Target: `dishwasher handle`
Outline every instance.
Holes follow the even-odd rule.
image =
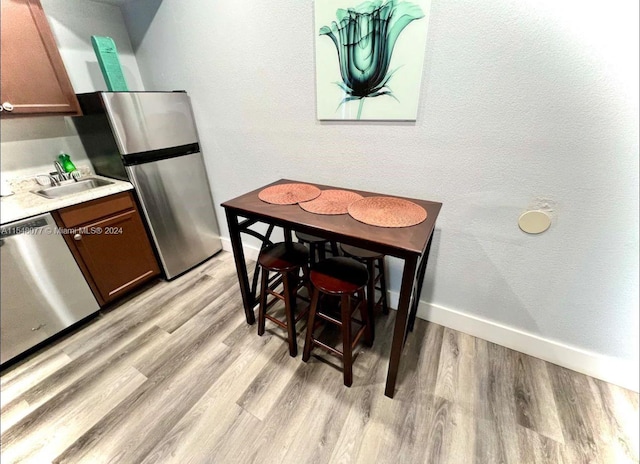
[[[34,235],[42,235],[47,232],[47,227],[52,234],[55,224],[51,215],[47,213],[42,215],[33,217],[25,220],[17,221],[1,227],[0,230],[0,238],[5,239],[17,235],[25,234]]]

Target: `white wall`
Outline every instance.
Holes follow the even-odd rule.
[[[428,316],[433,308],[517,333],[538,340],[612,361],[611,366],[633,369],[628,385],[637,388],[638,342],[638,3],[629,1],[593,2],[502,0],[469,1],[433,0],[418,117],[416,123],[320,123],[315,116],[314,38],[320,25],[314,25],[312,1],[291,2],[138,0],[122,7],[146,89],[186,89],[192,97],[215,201],[219,203],[274,180],[286,178],[440,201],[444,204],[438,223],[422,298],[432,305],[421,314]],[[517,217],[529,207],[550,210],[554,220],[549,231],[536,237],[518,230]],[[392,291],[399,288],[398,263],[392,263]]]
[[[121,11],[118,6],[99,3],[88,0],[41,0],[42,5],[57,42],[62,57],[74,89],[78,93],[108,90],[91,43],[91,35],[111,37],[115,42],[121,65],[129,90],[144,90],[141,77]]]
[[[55,172],[54,163],[60,153],[67,153],[76,166],[90,166],[90,161],[74,126],[70,118],[60,117],[40,117],[36,118],[18,118],[14,120],[2,120],[0,135],[0,165],[3,178],[12,179],[30,177],[40,174]]]

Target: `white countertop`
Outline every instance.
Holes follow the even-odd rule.
[[[45,198],[30,191],[19,192],[9,196],[0,198],[0,221],[1,225],[63,208],[110,195],[133,189],[132,183],[96,175],[92,175],[88,177],[103,179],[114,183],[112,184],[103,186],[53,199]],[[33,188],[36,189],[43,187]]]

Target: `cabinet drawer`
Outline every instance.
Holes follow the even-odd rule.
[[[124,192],[117,194],[94,200],[62,209],[57,212],[65,227],[70,228],[74,227],[112,215],[124,211],[132,209],[136,209],[134,201],[130,192]]]

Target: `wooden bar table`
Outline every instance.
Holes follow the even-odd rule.
[[[349,214],[335,215],[320,215],[305,211],[297,205],[281,205],[266,203],[258,198],[258,192],[271,185],[291,183],[307,183],[293,180],[282,179],[223,203],[227,220],[247,323],[255,323],[254,309],[258,303],[257,286],[257,273],[254,274],[253,285],[250,284],[242,243],[242,233],[262,239],[263,245],[271,243],[269,239],[274,226],[281,227],[286,231],[285,236],[289,241],[292,230],[321,237],[399,258],[404,262],[401,285],[390,355],[385,395],[393,398],[402,350],[407,335],[413,328],[436,221],[442,204],[418,199],[404,198],[421,206],[428,212],[425,221],[411,227],[389,228],[367,225],[352,218]],[[270,225],[265,235],[250,228],[258,222]],[[346,189],[364,196],[392,196],[376,193]],[[344,188],[313,184],[322,190]]]

